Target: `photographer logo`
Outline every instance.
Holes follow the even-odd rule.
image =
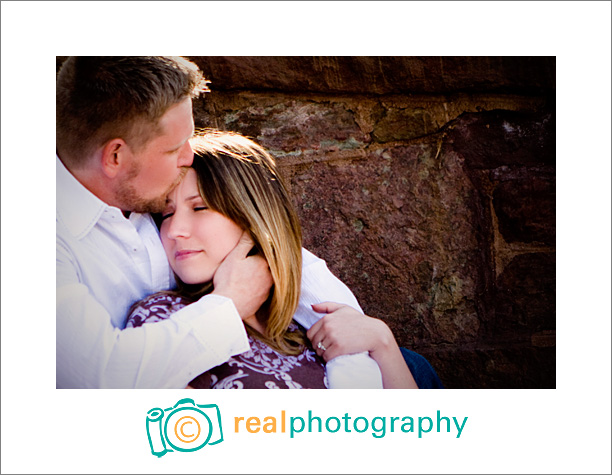
[[[195,404],[193,400],[186,398],[178,401],[173,407],[165,409],[153,408],[147,412],[147,434],[152,454],[160,457],[169,452],[177,451],[182,452],[192,452],[200,449],[207,445],[214,445],[223,441],[223,437],[220,413],[218,406],[213,404],[209,405]]]

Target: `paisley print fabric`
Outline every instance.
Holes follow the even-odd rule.
[[[195,388],[230,389],[327,389],[324,362],[309,348],[305,348],[301,354],[294,356],[284,355],[274,350],[264,343],[248,335],[251,350],[232,357],[225,363],[195,378],[189,385]],[[135,327],[167,319],[175,312],[191,302],[186,298],[165,293],[159,293],[151,296],[136,305],[130,313],[126,327]],[[304,331],[296,322],[292,322],[290,328]]]

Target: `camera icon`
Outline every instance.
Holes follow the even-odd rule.
[[[207,445],[214,445],[223,441],[223,437],[220,413],[218,406],[214,404],[208,405],[195,404],[193,400],[188,398],[179,400],[173,407],[167,409],[153,408],[147,412],[147,434],[152,454],[160,457],[169,452],[177,451],[182,452],[192,452],[200,449]]]

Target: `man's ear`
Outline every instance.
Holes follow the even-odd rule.
[[[109,141],[105,144],[102,150],[101,163],[103,172],[110,178],[115,178],[126,164],[127,162],[127,156],[130,152],[129,146],[127,144],[123,139],[117,138]]]

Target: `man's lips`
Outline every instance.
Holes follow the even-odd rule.
[[[182,250],[175,252],[175,260],[180,260],[187,259],[196,255],[202,252],[204,252],[200,250]]]

